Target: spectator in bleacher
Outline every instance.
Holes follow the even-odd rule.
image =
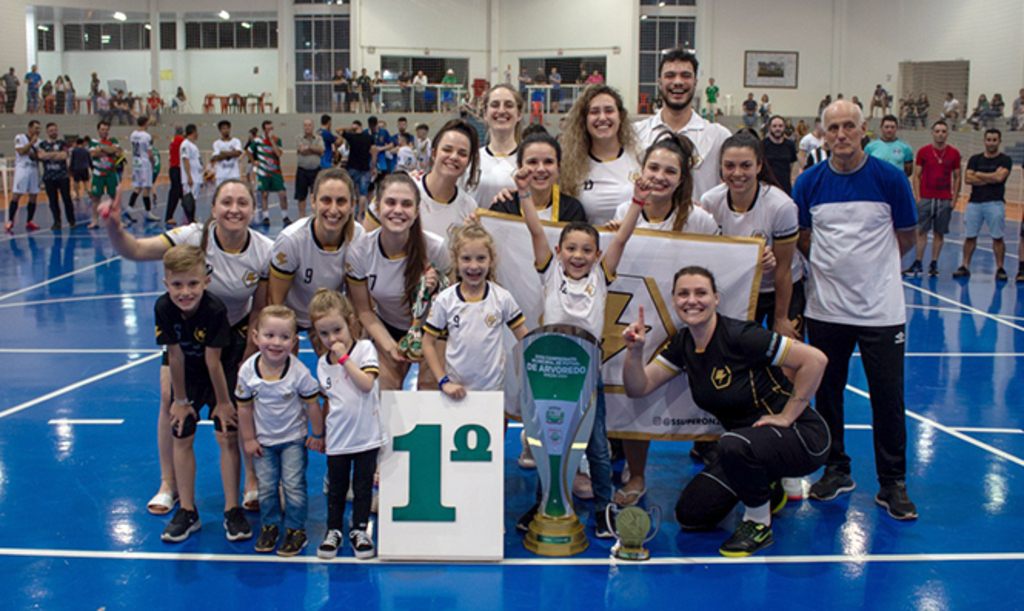
[[[51,81],[46,81],[41,90],[41,96],[45,113],[51,113],[53,110],[53,106],[55,101],[54,88]]]
[[[400,88],[401,110],[407,112],[412,112],[411,101],[411,95],[412,91],[411,87],[412,81],[412,75],[406,70],[402,70],[397,79]]]
[[[943,112],[940,116],[940,119],[947,121],[954,127],[960,115],[960,102],[954,96],[953,92],[947,92],[945,100],[943,104]]]
[[[599,84],[604,83],[604,78],[599,69],[595,69],[591,73],[587,80],[587,84]]]
[[[869,155],[890,163],[894,166],[903,170],[908,177],[913,174],[914,152],[911,146],[897,137],[899,126],[898,119],[892,114],[883,116],[881,123],[881,137],[871,142],[865,147],[864,152]]]
[[[319,169],[327,169],[333,167],[337,139],[332,130],[332,117],[326,113],[321,116],[321,126],[318,133],[324,144],[324,151],[321,156]]]
[[[112,118],[112,110],[110,104],[110,100],[104,90],[100,90],[96,96],[95,96],[93,105],[96,113],[99,115],[101,120],[106,122],[110,122]]]
[[[873,93],[869,111],[869,119],[873,119],[875,108],[879,108],[884,116],[887,107],[888,95],[884,88],[882,88],[881,84],[876,84],[876,87]]]
[[[10,67],[9,72],[1,77],[5,94],[5,106],[7,114],[13,114],[17,97],[17,92],[20,85],[20,79],[16,76],[14,67]]]
[[[348,83],[343,69],[339,68],[336,71],[332,81],[333,107],[333,112],[347,112],[346,100],[348,87]]]
[[[92,105],[95,110],[97,107],[97,101],[101,92],[99,79],[96,72],[91,72],[90,91],[90,96],[92,101]],[[99,114],[98,110],[95,111]]]
[[[42,79],[37,70],[37,65],[32,65],[30,72],[25,75],[25,81],[27,89],[27,104],[26,111],[29,113],[38,113],[40,102],[39,92]]]
[[[59,75],[54,83],[55,101],[53,112],[57,114],[64,114],[66,103],[66,95],[67,91],[66,84],[62,76]]]
[[[379,71],[375,71],[373,79],[373,112],[384,113],[383,96],[382,87],[385,83],[384,79],[381,76]]]
[[[982,93],[979,95],[976,107],[972,110],[970,115],[962,121],[962,125],[971,124],[977,132],[979,128],[982,114],[988,112],[990,108],[990,105],[986,95]]]
[[[558,71],[557,67],[552,67],[548,77],[548,81],[552,87],[551,92],[551,105],[550,112],[559,112],[561,108],[562,93],[561,90],[562,76]]]
[[[798,159],[795,142],[785,137],[785,120],[780,116],[775,115],[768,121],[768,132],[762,142],[764,157],[780,187],[785,191],[787,195],[791,193],[792,187],[792,166]]]
[[[1000,93],[995,93],[990,101],[989,110],[981,112],[980,120],[981,126],[985,128],[989,127],[994,120],[1002,117],[1005,108],[1005,104]]]
[[[186,95],[182,87],[178,86],[176,93],[172,100],[172,112],[178,113],[182,112],[187,101]]]
[[[768,124],[771,117],[772,106],[768,94],[762,94],[760,104],[758,109],[758,113],[761,119],[761,124],[762,135],[766,134],[768,130]]]
[[[66,114],[75,114],[75,109],[76,91],[69,75],[64,76],[66,88]]]
[[[744,112],[743,116],[744,126],[753,129],[756,123],[757,115],[758,105],[754,97],[754,93],[750,93],[748,93],[747,99],[743,101],[742,108]]]
[[[533,82],[527,71],[527,67],[521,67],[520,73],[518,77],[519,89],[520,95],[525,99],[528,97],[527,92],[527,86]]]
[[[372,112],[373,81],[368,74],[366,68],[363,68],[356,80],[356,84],[359,92],[358,102],[359,108],[358,112],[363,112],[368,113]]]
[[[1010,123],[1011,130],[1020,130],[1024,125],[1024,87],[1019,92],[1019,97],[1014,100],[1012,107],[1012,113]]]
[[[415,98],[415,106],[413,111],[414,113],[418,108],[421,113],[425,110],[424,105],[424,94],[429,81],[427,77],[422,70],[419,70],[413,79],[413,83]]]

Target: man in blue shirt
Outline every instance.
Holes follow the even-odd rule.
[[[25,77],[27,89],[27,112],[31,113],[35,113],[39,112],[40,100],[39,95],[39,91],[42,79],[38,73],[36,65],[32,65],[31,70]]]
[[[325,150],[321,158],[320,169],[327,169],[333,167],[333,158],[335,150],[335,145],[337,138],[332,132],[331,128],[332,124],[331,115],[325,114],[321,118],[321,126],[319,133],[323,141]]]
[[[368,127],[366,133],[372,136],[374,140],[374,144],[379,150],[376,156],[376,166],[377,172],[376,181],[381,180],[389,171],[389,165],[386,151],[391,143],[391,138],[389,132],[379,126],[378,118],[375,116],[370,116],[367,121]]]

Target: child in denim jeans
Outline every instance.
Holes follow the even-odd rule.
[[[305,525],[308,510],[306,478],[307,448],[320,452],[324,451],[324,420],[318,401],[319,385],[307,368],[292,352],[297,340],[296,314],[287,306],[273,305],[262,309],[252,336],[259,352],[248,359],[240,369],[235,393],[238,400],[240,425],[245,451],[253,456],[258,481],[262,531],[255,545],[255,552],[268,553],[276,548],[282,520],[286,529],[285,540],[277,552],[281,556],[296,556],[307,544]],[[284,489],[285,513],[282,519],[278,484]],[[312,434],[308,434],[307,413],[312,424]]]

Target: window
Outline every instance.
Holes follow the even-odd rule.
[[[143,22],[111,22],[109,23],[64,23],[63,30],[64,51],[136,50],[149,50],[151,42],[151,33]]]
[[[54,32],[54,24],[50,23],[46,24],[37,24],[37,51],[52,51],[55,49]]]
[[[644,15],[640,21],[639,66],[639,113],[650,113],[655,111],[655,104],[658,98],[657,89],[657,72],[662,51],[676,48],[684,48],[693,49],[695,44],[696,21],[694,17],[651,15]],[[641,0],[641,4],[650,4],[644,0]]]
[[[296,15],[295,22],[296,108],[298,112],[329,112],[334,110],[332,77],[339,70],[347,70],[350,65],[350,18],[346,15]]]
[[[210,21],[208,22],[186,22],[185,26],[186,38],[186,49],[228,49],[277,48],[277,21],[243,21],[239,22],[229,21]]]
[[[177,47],[177,24],[172,21],[170,22],[160,22],[160,50],[175,50]]]
[[[641,0],[640,2],[641,6],[696,6],[696,0]]]

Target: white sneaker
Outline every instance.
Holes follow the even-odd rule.
[[[522,451],[518,459],[518,464],[521,469],[536,469],[537,465],[529,446],[525,429],[523,429],[520,436],[522,447]]]
[[[802,501],[805,495],[804,490],[804,480],[801,478],[782,478],[782,482],[783,488],[789,501]]]
[[[148,221],[154,222],[158,222],[162,219],[152,211],[150,211],[146,214],[145,219]]]
[[[588,475],[578,471],[575,475],[572,489],[575,496],[583,500],[589,500],[594,498],[594,494],[591,480]]]
[[[343,545],[343,536],[341,531],[334,529],[328,531],[323,541],[317,549],[317,556],[322,559],[332,559],[336,557]]]

